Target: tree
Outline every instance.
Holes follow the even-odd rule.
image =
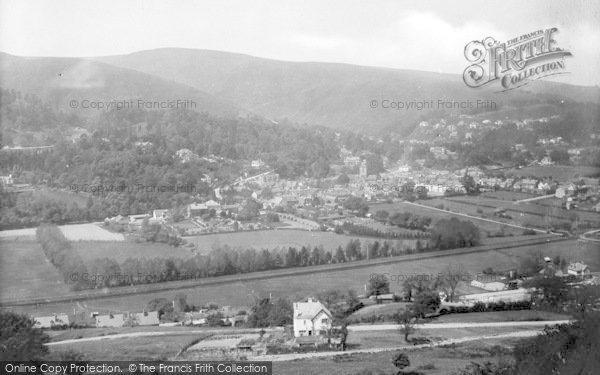
[[[336,182],[337,184],[344,185],[348,184],[350,181],[349,177],[345,174],[343,173],[337,178]]]
[[[550,152],[550,157],[552,161],[558,164],[568,164],[570,159],[570,155],[569,155],[567,150],[561,149],[555,149]]]
[[[542,375],[549,374],[582,374],[589,375],[596,374],[600,364],[600,356],[598,356],[598,347],[600,347],[600,312],[595,311],[584,315],[575,322],[552,327],[546,327],[543,333],[520,343],[514,348],[515,366],[515,373],[520,374]]]
[[[426,293],[421,293],[417,295],[413,304],[411,307],[414,316],[421,317],[425,317],[429,314],[436,312],[439,307],[441,303],[440,298],[438,294],[434,292],[428,292]]]
[[[546,277],[544,276],[539,276],[531,280],[529,280],[523,285],[527,287],[535,288],[537,296],[542,298],[542,303],[552,307],[557,307],[568,299],[569,295],[568,287],[563,278],[555,276]]]
[[[470,247],[479,245],[480,239],[480,233],[478,228],[470,221],[463,221],[454,217],[449,219],[441,219],[437,221],[432,230],[431,238],[435,248],[442,249],[440,250],[466,247]]]
[[[259,214],[259,204],[253,199],[247,199],[242,205],[238,214],[238,219],[241,220],[250,220],[258,216]]]
[[[377,210],[374,215],[374,219],[385,222],[389,216],[389,212],[385,210]]]
[[[42,359],[48,353],[48,349],[44,344],[51,340],[41,329],[35,328],[35,321],[27,316],[11,312],[0,311],[0,361],[37,361]]]
[[[369,296],[376,296],[389,293],[390,289],[389,288],[389,282],[384,275],[380,275],[374,274],[369,280],[367,287],[367,291]]]
[[[450,303],[454,301],[455,292],[457,287],[460,282],[464,281],[468,281],[470,277],[469,273],[463,270],[459,267],[454,268],[449,265],[439,274],[437,281],[438,286],[444,289],[449,298]]]
[[[333,259],[336,263],[342,263],[346,261],[346,257],[345,256],[344,251],[341,246],[337,246],[339,247],[337,248],[334,256]]]
[[[414,333],[414,326],[416,319],[414,312],[410,309],[406,309],[394,315],[394,319],[397,324],[401,326],[400,331],[404,334],[404,338],[405,342],[410,343],[409,335]]]
[[[206,319],[207,324],[212,327],[217,326],[223,326],[224,324],[223,320],[224,316],[221,312],[216,312],[216,313],[208,315]]]
[[[369,206],[362,198],[353,196],[348,198],[343,202],[343,207],[351,211],[356,213],[359,216],[365,216],[369,209]]]
[[[413,291],[415,291],[417,296],[424,293],[428,293],[432,292],[432,287],[431,282],[428,278],[423,275],[415,275],[405,279],[403,283],[403,287],[405,298],[405,300],[409,302],[412,301]]]
[[[402,370],[406,367],[410,366],[410,362],[408,357],[405,353],[401,352],[396,352],[398,353],[395,353],[392,359],[392,362],[394,366],[401,370]]]
[[[273,302],[268,298],[263,298],[255,303],[248,318],[248,322],[251,327],[255,327],[262,328],[272,326],[283,326],[292,322],[293,312],[292,304],[287,299],[279,298]]]
[[[147,304],[146,309],[148,311],[158,311],[158,314],[160,318],[163,314],[168,314],[173,312],[173,303],[165,298],[157,298],[152,300]]]
[[[475,194],[479,193],[479,187],[472,176],[469,175],[465,172],[464,176],[461,178],[461,182],[465,189],[468,195],[469,194]]]

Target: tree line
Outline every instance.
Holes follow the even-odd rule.
[[[350,222],[344,222],[341,226],[339,225],[335,227],[335,232],[339,234],[340,233],[345,233],[362,236],[376,237],[380,238],[393,239],[427,239],[429,236],[429,234],[424,232],[402,232],[384,231],[376,229],[371,227],[360,225],[355,224]]]
[[[340,244],[335,250],[327,250],[321,245],[312,247],[308,246],[267,249],[260,250],[253,248],[233,248],[227,245],[214,248],[207,254],[198,254],[190,259],[184,259],[173,257],[129,258],[120,264],[114,259],[106,258],[98,258],[85,263],[56,225],[44,224],[37,229],[37,238],[49,260],[61,273],[66,281],[75,289],[111,287],[153,283],[219,276],[287,268],[343,263],[368,259],[376,259],[432,250],[436,249],[423,244],[418,239],[414,248],[405,248],[401,242],[377,241],[361,243],[359,239],[351,239],[343,248]]]
[[[71,285],[74,290],[85,289],[89,287],[87,283],[78,276],[87,274],[88,270],[84,262],[80,256],[63,234],[57,226],[53,225],[43,224],[36,231],[36,236],[46,257],[60,272],[65,282]]]

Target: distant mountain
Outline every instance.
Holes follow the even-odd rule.
[[[134,100],[134,109],[138,106],[137,100],[156,102],[172,100],[188,100],[196,104],[195,109],[190,103],[190,108],[211,113],[218,116],[235,117],[239,111],[236,106],[226,100],[218,99],[194,87],[137,71],[90,60],[77,58],[26,58],[0,53],[0,87],[38,95],[44,102],[63,110],[72,110],[70,103],[73,99],[80,105],[75,111],[83,115],[94,115],[99,111],[81,108],[82,100],[109,102],[107,101]]]
[[[495,93],[498,88],[489,87],[473,89],[466,86],[459,75],[358,66],[345,64],[310,62],[288,62],[265,59],[239,54],[213,51],[167,48],[139,52],[126,55],[93,58],[105,63],[142,72],[173,81],[189,85],[223,99],[230,101],[247,110],[274,120],[287,119],[297,122],[368,133],[387,132],[409,133],[419,118],[427,113],[428,109],[394,110],[381,108],[381,101],[385,99],[393,101],[413,101],[434,100],[437,110],[437,100],[491,100],[504,103],[505,109],[515,106],[522,107],[560,100],[584,102],[600,102],[600,88],[575,86],[540,80],[522,88],[504,93]],[[378,100],[379,108],[370,108],[371,100]]]

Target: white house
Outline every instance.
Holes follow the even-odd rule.
[[[587,264],[586,264],[582,262],[573,262],[568,265],[567,272],[570,276],[571,275],[577,276],[583,279],[585,278],[589,278],[591,276],[591,272]]]
[[[293,304],[293,327],[295,337],[308,336],[316,336],[324,334],[327,330],[331,329],[332,323],[332,314],[323,304],[310,298],[309,298],[307,302],[297,302]]]

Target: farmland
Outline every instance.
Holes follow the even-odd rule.
[[[61,276],[54,266],[47,260],[39,244],[32,239],[17,237],[0,239],[0,282],[1,288],[0,293],[1,299],[17,299],[40,297],[68,292],[68,287],[65,285]]]

